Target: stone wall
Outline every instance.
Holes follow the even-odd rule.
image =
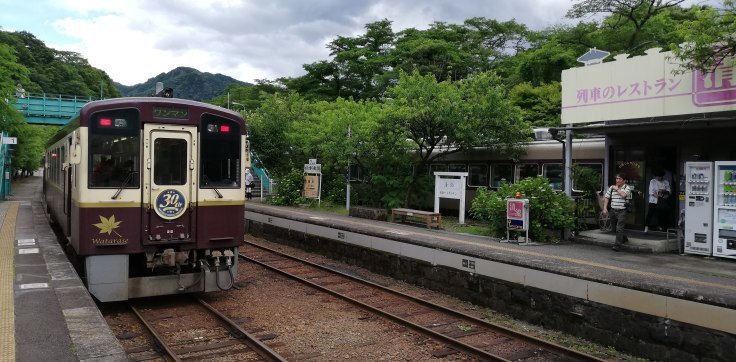
[[[444,293],[547,328],[558,330],[649,360],[694,361],[729,360],[736,354],[736,336],[726,333],[614,307],[526,286],[468,273],[461,270],[433,265],[420,261],[344,243],[270,225],[246,220],[247,233],[323,255],[416,285]]]

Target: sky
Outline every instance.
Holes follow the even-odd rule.
[[[220,73],[245,82],[253,82],[257,79],[272,79],[304,75],[303,65],[330,59],[327,44],[339,36],[353,37],[364,34],[366,24],[385,19],[391,20],[393,32],[409,28],[425,29],[435,21],[458,24],[471,17],[483,17],[500,21],[514,20],[536,30],[566,22],[564,15],[574,3],[570,0],[273,0],[0,0],[0,28],[5,31],[28,31],[51,48],[80,53],[92,66],[104,71],[116,82],[126,85],[135,85],[180,66],[191,67],[203,72]]]

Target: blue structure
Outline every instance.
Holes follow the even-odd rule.
[[[45,94],[28,94],[18,98],[14,108],[22,112],[27,123],[31,124],[54,125],[64,125],[87,103],[97,99],[92,97],[81,97],[70,95],[49,95]]]
[[[5,132],[0,132],[0,200],[4,200],[11,192],[11,178],[12,170],[11,155],[9,145],[5,140],[11,140]]]
[[[272,188],[273,184],[268,171],[265,167],[256,153],[256,152],[251,150],[251,158],[254,162],[251,163],[251,167],[254,171],[255,175],[260,181],[264,191],[267,193],[271,193],[273,192]]]

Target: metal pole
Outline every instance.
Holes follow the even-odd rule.
[[[347,166],[346,179],[346,210],[350,211],[350,160],[352,153],[353,152],[350,152],[348,158]],[[348,140],[350,140],[351,136],[351,128],[349,124],[348,129]],[[349,151],[351,151],[350,148]]]

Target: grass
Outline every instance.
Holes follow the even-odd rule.
[[[450,217],[442,216],[442,228],[447,231],[457,233],[461,233],[473,235],[486,236],[492,236],[490,228],[486,222],[465,218],[465,223],[460,225],[458,217]]]

